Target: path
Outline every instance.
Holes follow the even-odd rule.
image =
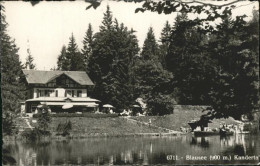
[[[168,133],[175,134],[184,134],[181,132],[177,131],[162,127],[150,124],[146,122],[142,122],[134,119],[130,119],[132,118],[126,116],[122,117],[124,118],[128,121],[130,121],[137,124],[142,124],[150,127],[154,127],[165,131],[168,131]]]
[[[18,118],[20,119],[18,122],[17,128],[18,127],[19,127],[19,131],[23,131],[27,129],[33,130],[34,126],[33,128],[30,123],[28,118],[22,117]]]
[[[29,128],[32,130],[34,127],[31,126],[29,121],[30,120],[26,119],[25,120]]]

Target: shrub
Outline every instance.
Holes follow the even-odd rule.
[[[57,135],[67,136],[71,134],[69,133],[72,129],[72,124],[70,120],[67,122],[63,123],[59,123],[56,130],[57,130],[58,134]]]

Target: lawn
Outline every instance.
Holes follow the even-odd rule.
[[[195,120],[199,120],[201,115],[205,114],[206,113],[201,111],[205,110],[205,107],[198,107],[200,106],[194,107],[190,107],[186,106],[175,110],[173,114],[162,116],[154,116],[134,117],[130,117],[133,119],[143,122],[149,122],[149,119],[151,119],[152,125],[156,125],[157,126],[166,128],[177,131],[180,131],[181,126],[182,127],[186,128],[190,128],[190,125],[189,127],[188,122],[195,119]],[[237,124],[237,122],[232,118],[225,119],[221,118],[223,119],[216,119],[211,123],[209,123],[209,127],[214,128],[218,128],[220,123],[233,124]]]
[[[155,133],[164,132],[161,130],[156,128],[143,125],[139,124],[133,123],[122,117],[115,117],[99,118],[77,117],[54,117],[52,118],[51,129],[52,133],[55,134],[56,132],[57,127],[59,123],[63,123],[67,121],[71,121],[72,125],[72,130],[70,133],[74,136],[83,137],[87,135],[101,135],[114,136],[118,136],[137,133]]]

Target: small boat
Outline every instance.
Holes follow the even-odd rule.
[[[207,136],[218,135],[221,134],[217,131],[194,131],[194,136]]]

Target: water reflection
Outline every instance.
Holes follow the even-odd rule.
[[[81,165],[89,164],[102,165],[127,165],[137,164],[141,165],[158,164],[214,164],[223,163],[223,161],[191,161],[183,159],[184,160],[167,160],[167,155],[177,155],[184,158],[187,154],[197,156],[203,155],[207,156],[212,155],[231,155],[235,154],[240,155],[251,155],[260,154],[260,141],[259,136],[241,135],[220,138],[219,136],[205,137],[198,137],[186,136],[176,137],[132,138],[93,138],[80,140],[57,141],[32,143],[18,142],[11,143],[6,145],[17,162],[17,165],[25,166],[30,165],[34,166],[41,165],[60,165],[64,164]],[[224,163],[235,164],[245,163],[245,161],[225,161]],[[246,161],[248,163],[256,164],[258,161]]]
[[[192,137],[192,139],[190,143],[190,145],[202,147],[200,148],[208,148],[210,145],[209,141],[209,137]]]

